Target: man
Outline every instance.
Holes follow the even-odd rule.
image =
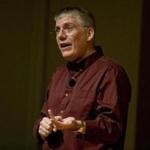
[[[63,57],[67,62],[67,64],[57,69],[53,76],[47,92],[47,97],[41,111],[40,117],[35,124],[34,129],[34,135],[42,145],[42,150],[50,150],[54,149],[61,150],[122,150],[125,136],[128,105],[130,98],[130,84],[127,76],[123,68],[119,65],[103,56],[102,50],[98,46],[94,46],[95,26],[93,15],[83,8],[75,7],[68,7],[61,10],[55,17],[56,24],[55,27],[57,43]]]

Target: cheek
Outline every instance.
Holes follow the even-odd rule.
[[[79,32],[78,33],[70,34],[72,35],[68,36],[68,39],[69,37],[72,42],[73,50],[77,52],[81,49],[82,49],[83,44],[84,46],[85,40],[85,36],[84,38],[83,33]]]
[[[85,40],[81,35],[77,37],[75,41],[77,49],[81,50],[85,43]]]
[[[77,35],[73,37],[73,41],[76,47],[80,46],[82,43],[82,36],[79,34],[77,34]]]
[[[59,46],[58,42],[59,44],[59,41],[56,37],[56,42]]]

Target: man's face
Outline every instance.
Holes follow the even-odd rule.
[[[67,15],[63,15],[57,19],[56,22],[55,28],[56,32],[56,38],[58,46],[61,52],[63,57],[68,61],[73,61],[81,58],[85,56],[88,48],[87,39],[88,37],[87,32],[87,28],[84,27],[82,22],[79,16]]]

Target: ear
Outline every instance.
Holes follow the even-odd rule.
[[[87,41],[91,41],[94,37],[94,33],[95,35],[94,30],[92,27],[88,27],[87,32]]]

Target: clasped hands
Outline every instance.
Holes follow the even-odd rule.
[[[70,117],[64,118],[62,116],[63,112],[60,113],[60,115],[56,116],[55,117],[50,109],[48,111],[48,117],[43,117],[43,118],[40,122],[39,128],[38,131],[39,134],[43,140],[50,134],[53,132],[56,132],[58,130],[62,130],[62,131],[66,130],[70,130],[75,131],[79,129],[80,129],[81,125],[82,125],[82,121],[78,120],[77,121],[74,117]]]

